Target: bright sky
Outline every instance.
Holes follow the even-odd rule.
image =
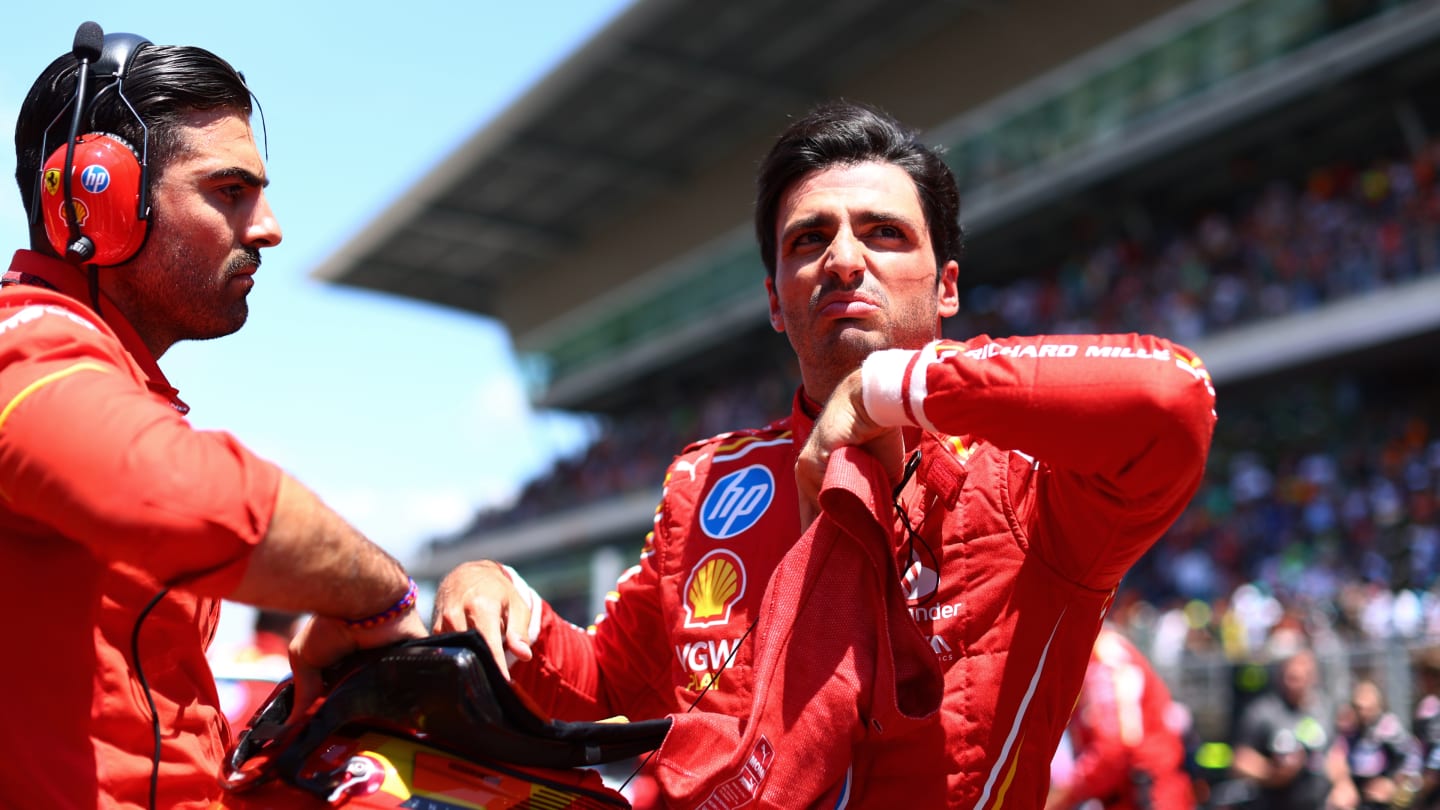
[[[509,335],[494,321],[404,299],[343,288],[310,279],[309,273],[478,128],[483,126],[627,5],[627,0],[528,0],[524,3],[355,0],[343,6],[267,0],[232,5],[172,0],[128,4],[83,2],[15,4],[5,12],[6,41],[0,51],[0,117],[6,135],[0,153],[0,246],[4,259],[26,244],[25,217],[14,185],[13,127],[20,103],[35,77],[53,58],[69,50],[78,24],[91,19],[108,31],[140,33],[158,44],[193,44],[211,49],[244,72],[264,111],[269,137],[270,198],[284,231],[284,243],[265,252],[244,330],[220,340],[178,345],[161,359],[161,366],[192,408],[193,425],[231,431],[255,451],[281,465],[404,562],[425,539],[459,528],[484,504],[503,503],[561,453],[575,450],[587,434],[587,423],[569,416],[532,412],[522,388]],[[244,621],[245,611],[230,610],[225,627]]]

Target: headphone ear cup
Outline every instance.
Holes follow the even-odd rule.
[[[89,133],[77,138],[74,148],[71,188],[72,203],[67,205],[63,179],[66,162],[66,145],[61,145],[49,157],[43,167],[40,205],[49,242],[58,255],[65,256],[71,240],[71,227],[67,207],[73,216],[81,234],[93,243],[95,255],[86,262],[101,266],[119,264],[133,257],[144,243],[148,231],[147,213],[138,210],[143,175],[138,157],[128,143],[116,136],[102,133]]]

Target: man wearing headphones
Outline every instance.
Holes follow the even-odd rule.
[[[11,807],[208,807],[219,795],[217,776],[230,734],[205,657],[223,598],[274,609],[315,614],[290,647],[302,709],[316,693],[318,670],[351,652],[427,634],[415,611],[415,588],[400,564],[329,509],[309,490],[223,432],[194,430],[184,418],[187,409],[156,363],[175,342],[226,336],[242,327],[262,250],[280,243],[281,230],[265,196],[266,171],[250,125],[252,96],[241,75],[222,59],[198,47],[157,45],[87,23],[77,32],[74,48],[43,70],[22,105],[16,126],[17,180],[31,223],[31,248],[16,252],[0,290],[0,569],[8,573],[7,601],[16,612],[0,682],[7,713],[0,734],[0,805]]]

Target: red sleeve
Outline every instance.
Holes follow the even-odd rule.
[[[646,719],[663,716],[673,710],[670,652],[669,627],[662,600],[662,583],[658,567],[659,549],[664,542],[662,521],[657,521],[655,529],[647,535],[638,563],[622,575],[615,590],[607,594],[604,614],[597,619],[594,629],[595,650],[606,700],[615,711],[634,719]],[[662,501],[660,512],[667,507]]]
[[[1115,586],[1128,568],[1167,530],[1200,485],[1215,419],[1214,390],[1202,363],[1189,350],[1158,337],[1129,334],[1019,337],[997,340],[982,337],[963,343],[939,341],[919,351],[891,350],[874,353],[864,364],[864,398],[868,415],[884,425],[915,425],[958,436],[968,436],[1017,453],[1009,487],[1018,528],[1045,560],[1078,583],[1101,591]]]
[[[98,557],[137,566],[162,582],[206,595],[225,596],[239,583],[252,547],[262,539],[272,516],[281,470],[253,455],[227,433],[194,430],[180,413],[137,382],[117,341],[60,307],[31,306],[0,323],[0,494],[15,512],[43,523],[89,548]]]
[[[535,605],[540,609],[538,631],[531,643],[533,656],[529,662],[518,662],[508,655],[511,674],[515,682],[543,715],[568,721],[593,721],[615,715],[604,703],[599,692],[599,672],[595,657],[592,635],[563,619],[546,603],[537,599]]]
[[[532,649],[535,654],[530,663],[516,664],[514,676],[541,709],[564,720],[595,720],[622,714],[633,720],[657,718],[671,711],[667,630],[661,602],[660,578],[656,566],[657,531],[662,531],[657,520],[657,529],[646,536],[639,563],[626,571],[605,599],[605,610],[590,630],[578,628],[557,615],[546,603]]]

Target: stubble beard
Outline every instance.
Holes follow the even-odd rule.
[[[829,290],[820,290],[808,302],[806,315],[810,320],[812,337],[807,338],[807,345],[797,345],[795,333],[790,335],[792,346],[800,360],[808,394],[823,399],[846,376],[860,367],[864,360],[875,351],[895,348],[918,350],[937,337],[938,301],[934,297],[912,310],[896,312],[891,299],[882,291],[871,292],[881,309],[877,320],[844,319],[828,323],[819,316],[819,302]],[[828,328],[816,333],[822,323]],[[787,317],[786,323],[800,322]]]
[[[855,321],[841,321],[830,324],[828,330],[808,338],[804,345],[798,345],[794,334],[790,334],[792,347],[801,363],[802,374],[808,395],[819,400],[824,400],[841,380],[860,366],[866,357],[876,349],[887,348],[883,328],[866,327]]]
[[[243,247],[229,255],[218,275],[209,275],[202,270],[206,263],[186,250],[179,250],[169,258],[180,265],[195,268],[190,275],[178,273],[171,277],[177,279],[170,291],[179,311],[188,312],[186,332],[179,336],[181,340],[208,340],[227,336],[240,330],[248,319],[248,289],[236,296],[230,289],[232,280],[245,268],[259,265],[259,251],[252,247]],[[218,282],[218,288],[212,286]]]
[[[227,290],[231,281],[243,271],[253,267],[257,273],[261,263],[261,255],[259,249],[252,246],[246,246],[230,258],[223,274],[223,285]],[[241,329],[248,319],[248,297],[253,287],[242,293],[231,309],[233,328],[224,334],[230,334]]]

